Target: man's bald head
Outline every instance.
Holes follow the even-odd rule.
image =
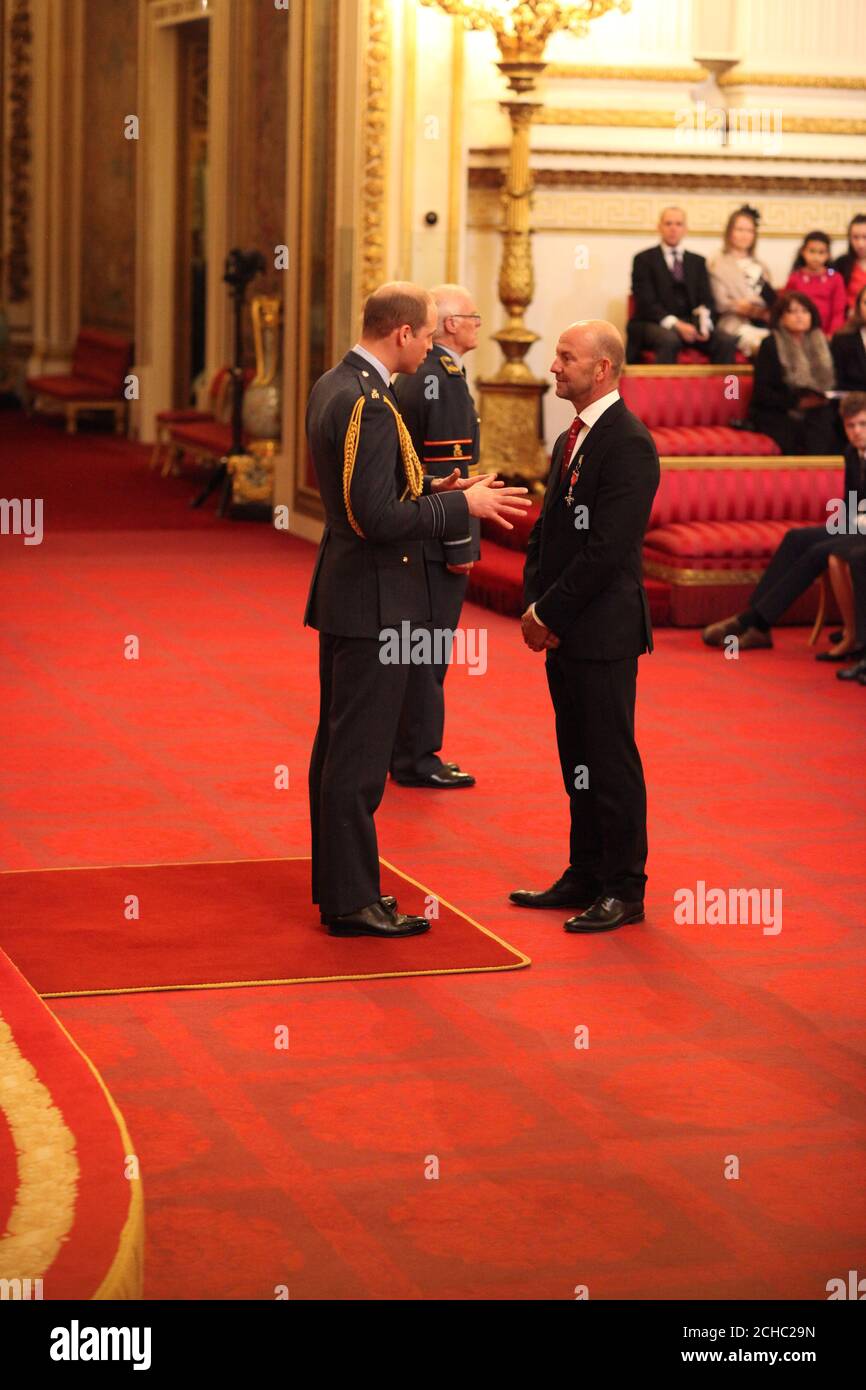
[[[623,369],[625,354],[622,336],[616,326],[606,321],[592,319],[574,322],[560,336],[551,370],[556,379],[557,396],[572,401],[577,411],[615,389]]]

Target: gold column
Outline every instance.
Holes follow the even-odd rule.
[[[512,133],[509,167],[504,197],[503,253],[498,284],[499,298],[507,313],[507,324],[492,336],[501,347],[505,360],[494,377],[478,379],[481,402],[481,426],[480,470],[493,470],[540,485],[547,472],[547,457],[543,441],[542,402],[549,383],[535,377],[524,359],[527,351],[540,337],[525,325],[524,314],[535,294],[531,244],[531,200],[533,181],[530,165],[530,130],[539,103],[519,101],[501,103],[510,118]]]

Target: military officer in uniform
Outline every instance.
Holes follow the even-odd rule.
[[[463,356],[476,347],[481,319],[470,292],[460,285],[446,284],[431,290],[437,311],[437,326],[431,351],[415,373],[398,375],[393,390],[424,470],[433,477],[446,478],[456,470],[465,479],[478,457],[478,416],[466,380]],[[474,777],[440,758],[445,722],[444,683],[448,662],[417,665],[410,669],[391,765],[392,778],[403,786],[447,789],[474,786]],[[471,519],[465,535],[446,540],[430,539],[424,541],[434,629],[451,633],[458,627],[472,563],[480,557],[480,525]]]
[[[435,479],[425,476],[389,383],[394,372],[414,372],[429,352],[438,317],[429,292],[407,281],[381,285],[366,301],[361,339],[342,361],[315,384],[307,407],[307,436],[326,516],[304,620],[320,632],[320,711],[309,776],[313,866],[313,898],[331,935],[399,937],[428,930],[426,918],[399,914],[394,898],[381,899],[375,817],[384,789],[410,665],[386,661],[386,629],[400,629],[404,621],[428,627],[432,619],[424,541],[465,538],[471,516],[496,520],[507,529],[530,503],[524,489],[496,485],[493,476]]]

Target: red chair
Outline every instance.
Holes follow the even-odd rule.
[[[171,426],[185,424],[208,423],[225,419],[225,400],[227,389],[231,379],[230,368],[224,366],[219,369],[212,378],[208,388],[208,401],[211,408],[207,410],[188,408],[168,409],[158,412],[156,416],[156,437],[150,461],[151,469],[158,464],[168,441],[168,434]],[[166,476],[171,468],[173,458],[172,451],[168,449],[162,469],[162,476]]]
[[[110,410],[114,416],[116,434],[122,434],[125,429],[127,406],[124,390],[133,355],[133,345],[129,339],[93,328],[82,328],[77,335],[70,372],[31,377],[26,380],[28,413],[45,407],[48,402],[59,404],[66,419],[66,433],[76,434],[79,413]]]

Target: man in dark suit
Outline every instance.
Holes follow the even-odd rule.
[[[382,285],[366,302],[361,341],[314,385],[307,408],[307,436],[326,516],[304,620],[320,632],[320,717],[309,773],[313,868],[312,894],[332,935],[406,936],[429,929],[426,918],[398,914],[395,899],[381,897],[374,815],[383,794],[409,667],[404,660],[393,661],[389,629],[401,633],[403,623],[430,625],[431,609],[423,542],[430,538],[446,541],[466,536],[470,515],[494,519],[506,527],[530,504],[523,488],[494,487],[493,474],[471,479],[425,477],[389,384],[394,371],[413,372],[428,354],[436,324],[436,309],[427,291],[406,281]]]
[[[843,328],[834,335],[830,344],[836,376],[837,389],[841,391],[866,391],[866,326],[857,326],[853,328]]]
[[[854,599],[856,626],[856,643],[866,652],[866,536],[864,536],[860,547],[848,555],[847,561],[850,571]],[[838,680],[856,682],[866,687],[866,655],[853,666],[836,672]]]
[[[627,327],[627,361],[639,364],[643,350],[653,350],[657,364],[674,364],[681,349],[690,347],[704,354],[714,363],[730,363],[735,361],[736,338],[713,328],[714,303],[705,260],[702,256],[682,249],[681,244],[686,232],[686,216],[682,209],[670,206],[662,211],[659,222],[660,244],[635,255],[632,275],[633,313]]]
[[[542,511],[530,537],[525,570],[523,636],[532,651],[546,651],[546,672],[554,709],[559,758],[571,813],[569,868],[550,888],[540,892],[520,889],[509,896],[524,907],[576,907],[584,909],[564,923],[568,932],[595,933],[643,920],[647,847],[645,782],[633,731],[638,656],[653,649],[649,606],[642,579],[642,545],[660,475],[659,457],[650,433],[622,401],[617,388],[624,357],[622,338],[613,324],[592,320],[574,324],[561,335],[552,367],[558,398],[570,401],[577,413],[570,429],[556,440]]]
[[[397,376],[392,388],[426,474],[443,479],[456,472],[465,479],[478,457],[479,421],[467,383],[463,356],[476,347],[481,319],[470,292],[460,285],[446,284],[431,290],[439,319],[431,351],[416,373]],[[392,777],[403,786],[449,789],[473,786],[476,779],[452,763],[443,763],[440,754],[443,742],[445,717],[444,684],[448,662],[414,664],[410,669],[391,766]],[[434,630],[452,634],[458,626],[472,563],[480,557],[480,527],[472,518],[465,536],[446,541],[430,539],[424,542]]]
[[[862,547],[863,537],[847,520],[866,506],[866,392],[851,392],[841,400],[840,414],[848,441],[844,456],[844,492],[841,525],[831,524],[831,512],[823,525],[792,528],[786,533],[751,596],[746,610],[706,627],[701,635],[708,646],[724,647],[728,638],[736,636],[738,651],[773,647],[771,629],[798,597],[826,570],[831,554],[846,559]],[[840,661],[863,652],[841,641],[827,651],[818,653],[816,659],[824,661]]]

